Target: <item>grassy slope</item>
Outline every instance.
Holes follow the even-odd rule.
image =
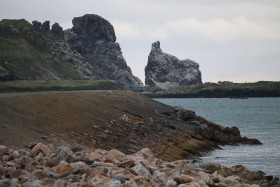
[[[221,84],[217,84],[203,85],[203,87],[196,88],[185,90],[176,90],[164,92],[156,93],[147,93],[146,95],[150,97],[206,97],[279,97],[280,95],[280,82],[264,81],[258,81],[260,82],[250,83],[243,83]]]
[[[0,23],[0,67],[1,67],[7,70],[9,74],[13,75],[21,79],[60,79],[80,79],[80,76],[73,66],[71,66],[58,57],[55,61],[51,59],[54,59],[54,54],[49,52],[49,47],[52,41],[60,40],[47,33],[43,33],[38,31],[33,30],[31,24],[24,20],[2,20]]]
[[[61,81],[51,80],[42,80],[40,81],[10,81],[0,82],[0,92],[12,92],[33,91],[45,91],[70,90],[113,90],[120,89],[120,87],[118,84],[111,81],[103,80],[65,80]]]
[[[55,144],[75,146],[84,146],[94,148],[100,148],[109,149],[116,148],[126,153],[132,153],[139,150],[144,147],[148,147],[152,149],[158,157],[168,160],[175,160],[185,158],[191,153],[197,153],[202,150],[204,151],[213,148],[212,144],[201,140],[195,139],[187,132],[181,129],[175,130],[157,122],[158,120],[167,118],[163,113],[155,114],[155,109],[159,112],[174,110],[168,106],[147,98],[135,93],[126,91],[81,91],[77,92],[58,92],[24,93],[0,93],[0,144],[19,146],[26,145],[30,142],[37,141],[50,142]],[[42,139],[43,136],[48,136],[47,140]],[[128,115],[127,119],[123,118],[123,115]],[[169,122],[173,124],[174,120]]]

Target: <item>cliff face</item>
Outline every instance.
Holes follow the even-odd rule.
[[[201,78],[201,73],[199,69],[199,64],[193,61],[188,59],[184,60],[180,60],[176,57],[169,54],[163,53],[160,47],[160,42],[158,41],[152,44],[152,49],[149,55],[148,59],[148,63],[145,69],[145,84],[154,87],[159,87],[162,89],[166,89],[185,86],[201,84],[202,83]]]
[[[124,88],[129,89],[135,87],[142,86],[142,82],[132,74],[131,70],[127,65],[125,59],[123,58],[121,49],[118,43],[116,43],[116,38],[113,26],[108,21],[97,15],[83,15],[85,16],[73,18],[73,28],[64,31],[57,22],[50,28],[50,24],[48,20],[42,24],[35,20],[31,24],[25,20],[1,20],[0,25],[0,80],[29,80],[70,79],[103,79],[116,81],[121,84]]]

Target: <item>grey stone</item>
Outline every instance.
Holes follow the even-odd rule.
[[[0,180],[0,187],[18,187],[21,185],[19,185],[14,181],[10,179],[5,178],[5,179]]]
[[[114,175],[113,178],[113,179],[121,182],[121,184],[125,183],[125,179],[123,175],[121,174],[116,174],[118,175]]]
[[[73,153],[69,147],[64,146],[60,146],[56,151],[55,163],[58,164],[62,161],[65,161],[69,163],[73,160],[74,156]]]
[[[160,42],[158,41],[152,44],[152,49],[149,55],[148,60],[147,66],[145,68],[145,84],[151,87],[158,87],[167,90],[171,88],[180,87],[185,87],[189,86],[202,84],[201,77],[201,73],[199,69],[199,64],[189,59],[181,60],[174,56],[166,53],[163,53],[160,47]]]

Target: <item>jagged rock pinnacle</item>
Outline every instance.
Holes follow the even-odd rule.
[[[158,40],[156,43],[155,41],[152,45],[152,51],[158,53],[162,53],[162,51],[160,47],[160,43]]]
[[[158,41],[152,44],[152,48],[148,58],[148,63],[145,69],[145,77],[146,75],[145,81],[146,85],[153,87],[159,87],[162,89],[168,89],[176,87],[183,87],[193,85],[201,84],[201,73],[199,69],[199,64],[193,61],[188,59],[184,60],[180,60],[176,57],[167,53],[163,53],[160,47],[160,42]]]

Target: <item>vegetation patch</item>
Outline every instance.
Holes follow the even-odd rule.
[[[37,91],[61,91],[80,90],[114,90],[121,89],[120,85],[114,82],[106,80],[65,80],[61,81],[53,80],[44,80],[40,81],[10,81],[0,82],[0,92],[16,92]]]
[[[253,83],[227,83],[229,82],[223,83],[224,82],[217,83],[213,83],[203,84],[195,87],[185,88],[176,88],[178,89],[163,91],[165,90],[157,90],[150,92],[142,92],[145,96],[156,98],[194,98],[198,97],[215,98],[226,97],[235,98],[258,97],[280,97],[280,82],[266,81],[261,81]]]

